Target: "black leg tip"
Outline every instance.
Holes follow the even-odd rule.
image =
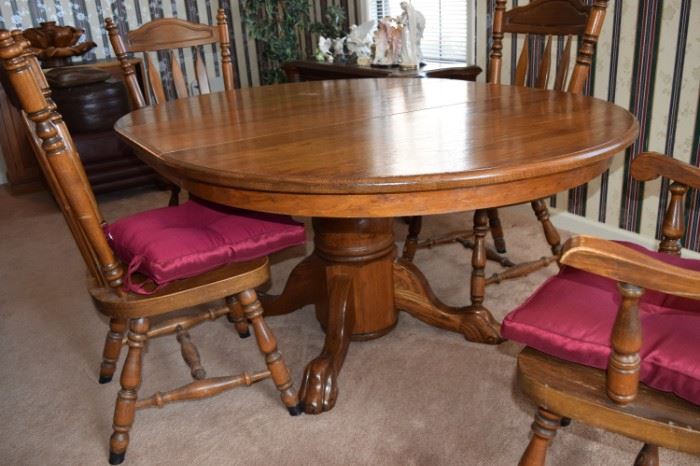
[[[99,380],[99,384],[104,384],[108,383],[112,381],[112,376],[108,376],[100,375]]]
[[[297,405],[292,407],[288,407],[288,411],[291,416],[297,416],[301,415],[304,411],[304,407],[302,402]]]
[[[571,418],[563,417],[560,422],[560,424],[562,427],[566,427],[570,425],[572,421]]]
[[[242,339],[247,338],[251,336],[251,334],[249,330],[246,330],[248,331],[241,333],[240,331],[239,333],[239,337]]]
[[[119,453],[115,453],[110,451],[109,462],[112,465],[118,465],[122,463],[124,461],[125,457],[125,452]]]
[[[496,241],[495,244],[496,251],[501,254],[503,254],[507,253],[507,250],[505,242]]]

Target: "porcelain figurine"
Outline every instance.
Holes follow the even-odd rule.
[[[422,52],[420,48],[420,43],[423,36],[426,21],[424,15],[416,10],[411,3],[405,1],[400,4],[403,11],[400,17],[397,18],[397,22],[402,26],[401,31],[401,42],[400,65],[402,69],[417,69],[423,58]]]

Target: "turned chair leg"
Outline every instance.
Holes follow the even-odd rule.
[[[113,431],[110,440],[110,448],[109,463],[115,465],[123,463],[129,441],[129,432],[133,423],[135,415],[137,398],[137,391],[141,383],[142,355],[147,338],[146,334],[149,329],[149,321],[145,318],[131,319],[128,340],[129,348],[120,379],[121,389],[118,394],[114,412]]]
[[[294,389],[287,365],[278,349],[275,337],[263,318],[263,309],[254,290],[248,290],[238,294],[238,299],[244,310],[246,316],[252,324],[259,348],[265,356],[266,363],[276,387],[280,392],[282,401],[286,405],[290,415],[295,416],[303,413],[303,408],[300,404],[297,393]]]
[[[519,462],[519,466],[544,466],[548,447],[562,421],[561,417],[540,407],[537,412],[532,427],[533,434],[529,444]]]
[[[419,236],[422,228],[422,217],[419,216],[409,217],[409,231],[405,241],[402,255],[402,259],[412,262],[414,258],[417,249]]]
[[[242,338],[246,338],[250,336],[250,333],[247,319],[243,308],[239,301],[233,296],[226,297],[226,304],[229,309],[229,313],[226,315],[229,322],[233,323],[241,339]]]
[[[635,459],[634,466],[659,466],[659,456],[658,446],[650,444],[645,443]]]
[[[487,210],[489,220],[489,224],[491,232],[495,247],[497,252],[502,254],[507,252],[506,247],[503,231],[498,211],[495,207]]]
[[[472,270],[470,282],[470,297],[472,306],[476,308],[483,307],[486,283],[485,274],[485,269],[487,257],[485,241],[485,237],[488,231],[488,216],[486,210],[481,209],[474,212],[474,218],[473,222],[474,228],[474,245],[472,255]]]
[[[181,191],[180,187],[174,184],[170,183],[170,188],[171,194],[170,196],[168,205],[172,207],[173,206],[178,206],[179,204],[179,195]]]
[[[532,208],[542,225],[546,239],[551,249],[552,253],[556,256],[560,256],[562,246],[561,245],[561,240],[558,232],[551,221],[548,209],[544,200],[540,199],[541,200],[532,201],[531,204]]]
[[[100,369],[99,378],[99,384],[105,384],[112,380],[123,344],[123,338],[127,328],[128,323],[127,319],[117,318],[110,318],[110,328],[107,334],[103,351],[103,357]]]

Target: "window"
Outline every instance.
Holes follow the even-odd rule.
[[[425,59],[433,61],[448,61],[474,63],[474,0],[411,0],[412,5],[426,17],[426,27],[421,44],[421,48]],[[399,16],[402,12],[400,5],[402,0],[370,0],[370,18],[375,19],[387,16]]]

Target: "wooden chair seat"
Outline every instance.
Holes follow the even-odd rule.
[[[520,461],[521,465],[544,465],[548,447],[564,418],[574,419],[642,441],[644,445],[636,459],[635,466],[658,466],[658,446],[700,455],[700,373],[697,362],[700,351],[700,261],[679,258],[685,225],[685,194],[690,187],[700,189],[700,168],[657,153],[643,153],[632,162],[632,175],[639,181],[648,181],[662,176],[672,180],[670,201],[664,218],[659,253],[591,237],[572,237],[563,247],[560,262],[565,267],[504,319],[503,335],[527,345],[518,358],[518,377],[521,388],[539,407],[532,425],[532,438]]]
[[[700,454],[700,407],[669,393],[651,389],[640,383],[635,403],[625,406],[616,404],[606,396],[606,371],[562,360],[528,347],[518,355],[518,383],[524,393],[540,406],[550,412],[651,444],[694,454]]]
[[[136,317],[150,317],[174,310],[193,307],[264,285],[269,279],[269,261],[266,256],[249,261],[230,264],[197,276],[172,282],[148,295],[129,292],[123,295],[118,295],[103,287],[91,275],[87,279],[87,287],[99,310],[107,316],[128,319]],[[150,281],[147,277],[139,274],[134,277],[135,281],[142,283]]]

